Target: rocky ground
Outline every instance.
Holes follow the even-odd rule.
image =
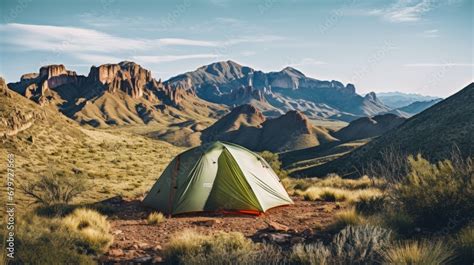
[[[233,231],[240,232],[257,242],[265,242],[277,244],[283,247],[288,247],[297,243],[314,241],[318,239],[325,239],[326,235],[319,232],[320,228],[331,222],[335,212],[339,210],[339,206],[334,203],[321,201],[311,202],[304,201],[298,198],[294,198],[294,205],[271,209],[261,216],[211,214],[185,215],[168,218],[162,223],[157,225],[147,225],[146,218],[150,211],[142,207],[139,200],[128,201],[117,198],[105,202],[117,210],[116,214],[110,217],[114,236],[114,241],[108,253],[103,256],[100,261],[106,264],[126,264],[130,263],[153,264],[162,262],[162,252],[173,235],[187,229],[192,229],[207,234],[219,231],[229,232]]]

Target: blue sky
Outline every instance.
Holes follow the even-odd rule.
[[[165,79],[215,61],[230,60],[264,71],[278,71],[287,66],[293,66],[309,76],[323,80],[338,80],[344,83],[354,83],[359,93],[390,91],[410,92],[446,97],[473,81],[473,0],[402,0],[382,1],[342,0],[327,1],[293,0],[230,1],[226,0],[198,1],[186,0],[164,1],[125,1],[119,0],[59,1],[8,0],[1,2],[0,36],[0,74],[10,82],[18,80],[23,73],[37,72],[41,65],[61,63],[81,74],[88,74],[91,65],[132,60],[151,70],[156,78]]]

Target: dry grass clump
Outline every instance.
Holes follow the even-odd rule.
[[[344,179],[337,175],[329,175],[328,177],[321,179],[316,182],[316,185],[322,187],[330,187],[348,189],[354,190],[372,188],[376,188],[383,189],[387,183],[383,179],[377,178],[370,178],[366,175],[363,176],[357,179]]]
[[[346,201],[350,203],[358,202],[362,198],[373,198],[382,196],[382,191],[376,188],[369,188],[357,190],[349,190],[340,188],[324,187],[312,186],[305,191],[297,193],[302,195],[305,200],[313,201],[317,200],[337,202],[341,202]]]
[[[70,215],[67,215],[62,221],[63,225],[71,232],[75,234],[84,241],[84,248],[94,253],[102,253],[106,251],[112,242],[113,236],[109,233],[110,229],[110,225],[105,216],[93,210],[82,208],[74,210]]]
[[[327,231],[332,232],[337,232],[343,229],[348,226],[356,226],[365,223],[365,219],[356,212],[354,208],[351,208],[344,210],[337,213],[334,218],[333,222],[326,228]]]
[[[290,260],[291,264],[313,265],[314,264],[321,265],[325,265],[330,264],[330,260],[332,260],[331,252],[329,248],[325,246],[321,243],[314,244],[298,244],[293,246],[292,250],[290,254]]]
[[[249,261],[256,249],[256,245],[249,239],[245,238],[243,234],[236,232],[224,233],[226,232],[218,232],[212,235],[204,235],[192,230],[187,230],[180,233],[171,240],[165,252],[166,260],[172,264],[244,264],[243,261]]]
[[[9,264],[96,264],[92,257],[85,255],[82,247],[83,242],[64,228],[63,224],[59,218],[52,218],[52,219],[40,217],[30,213],[24,216],[20,216],[16,221],[15,246],[15,259]],[[4,236],[3,232],[0,236],[0,241],[4,242]]]
[[[454,253],[452,249],[444,244],[440,241],[432,242],[425,240],[421,241],[407,241],[396,245],[386,250],[383,255],[385,264],[392,264],[409,265],[416,264],[423,265],[444,264],[448,264],[454,260]]]
[[[151,225],[157,225],[163,223],[166,219],[166,217],[160,212],[153,212],[149,214],[147,218],[147,223]]]
[[[462,264],[472,264],[474,261],[474,223],[473,223],[459,231],[456,237],[455,241],[455,245],[457,257],[457,261]]]

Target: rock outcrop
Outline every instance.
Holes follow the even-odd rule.
[[[75,87],[81,92],[85,94],[89,93],[93,88],[112,93],[122,92],[135,99],[144,97],[150,100],[159,99],[166,102],[166,104],[172,104],[177,106],[186,95],[195,93],[187,92],[182,88],[172,88],[168,85],[164,86],[161,80],[155,80],[152,76],[150,71],[135,63],[126,61],[115,64],[106,64],[98,66],[92,66],[88,76],[77,75],[74,71],[67,70],[64,65],[50,65],[41,67],[38,73],[31,73],[23,75],[18,83],[10,83],[9,87],[20,94],[41,104],[58,99],[58,96],[52,90],[67,85]]]
[[[50,65],[41,67],[38,73],[24,74],[19,82],[7,84],[10,89],[42,105],[48,104],[56,107],[64,114],[82,124],[88,124],[95,127],[126,124],[147,123],[153,121],[163,121],[163,116],[168,120],[178,119],[183,116],[189,115],[189,119],[202,115],[207,117],[223,111],[224,107],[199,99],[193,91],[181,86],[171,86],[153,78],[150,71],[133,62],[124,61],[117,64],[106,64],[98,66],[92,66],[87,76],[78,75],[73,71],[67,70],[64,65]]]

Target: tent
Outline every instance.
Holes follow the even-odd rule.
[[[154,185],[143,201],[146,206],[168,214],[176,214],[193,212],[214,211],[233,212],[253,214],[259,214],[271,208],[284,205],[293,204],[291,199],[280,182],[278,177],[265,160],[257,154],[240,146],[234,144],[221,142],[215,142],[210,144],[193,148],[180,154],[174,158]]]

